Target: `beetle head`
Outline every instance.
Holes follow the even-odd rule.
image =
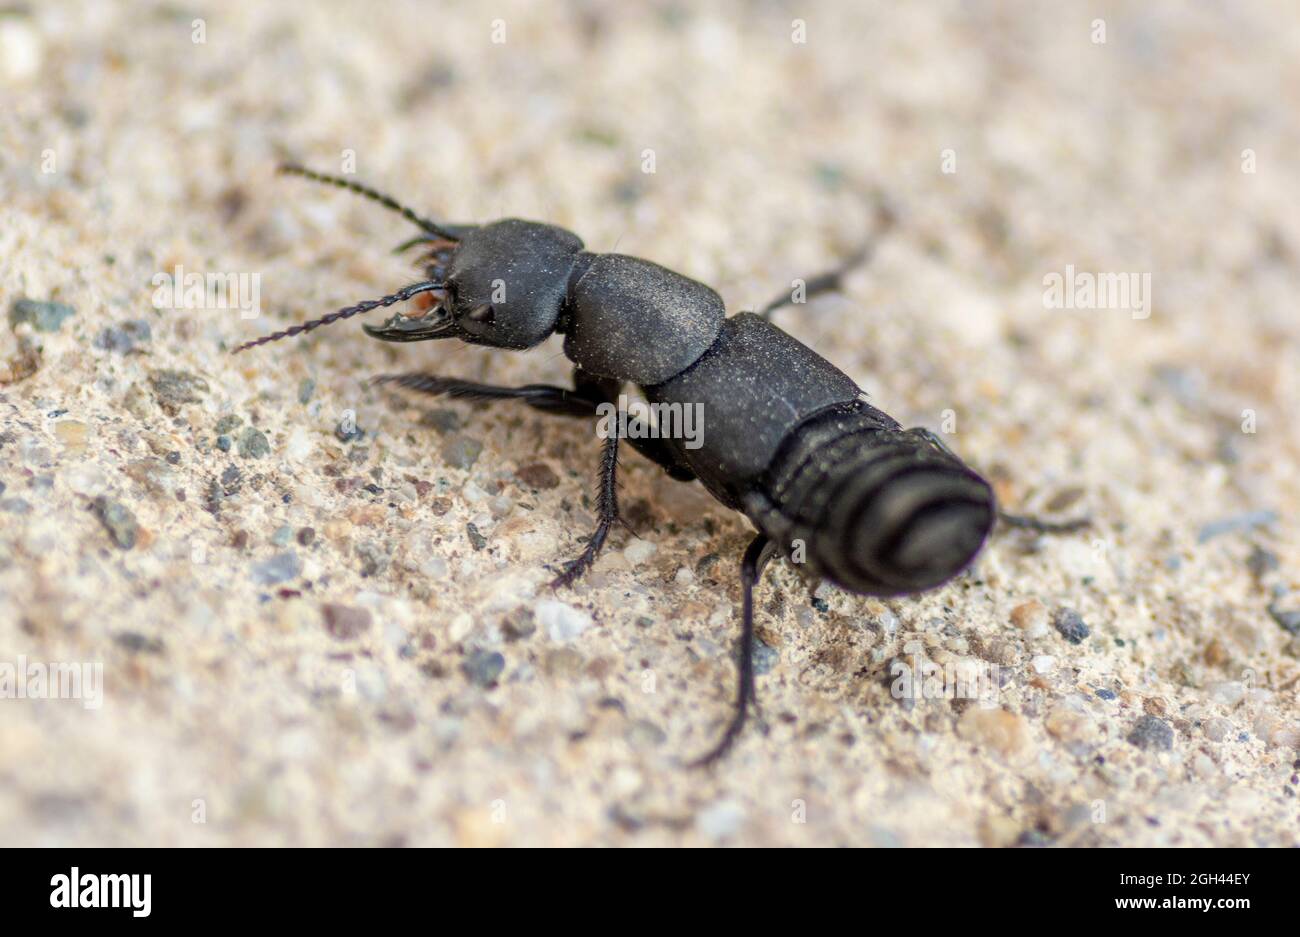
[[[398,314],[379,327],[365,326],[366,333],[383,340],[404,342],[456,337],[468,343],[523,350],[541,342],[556,329],[567,293],[570,274],[583,244],[574,234],[555,226],[508,218],[466,231],[451,255],[442,288],[443,300],[425,315],[413,318]]]

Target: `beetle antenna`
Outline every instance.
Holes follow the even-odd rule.
[[[412,284],[380,299],[367,301],[345,308],[316,319],[292,326],[285,330],[272,333],[244,343],[233,349],[232,354],[236,354],[250,348],[292,336],[308,332],[316,328],[378,308],[385,307],[404,301],[422,293],[443,289],[444,282],[431,280]]]
[[[353,192],[396,212],[428,233],[448,238],[454,241],[460,240],[461,226],[445,227],[416,213],[393,198],[365,185],[337,176],[319,173],[297,164],[285,163],[278,166],[278,173],[298,176]]]

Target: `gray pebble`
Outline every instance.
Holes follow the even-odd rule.
[[[1068,641],[1072,644],[1078,645],[1090,635],[1090,629],[1078,612],[1068,607],[1061,607],[1054,611],[1052,622],[1057,631]]]
[[[229,452],[232,447],[232,439],[227,435],[221,435],[216,438],[216,445],[219,450],[223,452]]]
[[[210,390],[207,382],[202,378],[188,372],[173,370],[156,370],[150,373],[149,382],[160,405],[173,410],[184,404],[200,402],[202,394],[206,394]]]
[[[1260,510],[1214,520],[1202,526],[1198,533],[1198,543],[1204,543],[1211,539],[1224,534],[1248,530],[1274,523],[1278,518],[1277,512],[1270,510]]]
[[[779,652],[759,639],[755,639],[752,656],[754,671],[756,676],[764,675],[770,672],[779,660]]]
[[[213,431],[220,435],[227,435],[243,423],[243,418],[235,414],[231,414],[223,417],[217,422]]]
[[[124,354],[133,351],[140,345],[150,342],[152,337],[150,323],[146,320],[130,320],[119,325],[106,327],[99,332],[93,343],[96,348]]]
[[[26,323],[31,325],[35,331],[50,333],[57,332],[65,320],[77,313],[72,306],[58,302],[33,300],[24,298],[15,301],[10,310],[10,322],[13,327]]]
[[[1257,579],[1278,568],[1279,562],[1277,556],[1255,544],[1247,560],[1247,568]]]
[[[1137,721],[1126,740],[1143,750],[1166,751],[1172,750],[1174,735],[1173,729],[1163,719],[1150,715],[1145,715]]]
[[[302,567],[301,561],[296,552],[291,550],[276,554],[268,559],[255,564],[252,569],[252,575],[255,582],[261,585],[273,585],[291,580],[300,575]]]
[[[474,551],[481,551],[487,546],[487,539],[483,536],[474,523],[467,523],[467,533]]]
[[[495,683],[505,667],[505,657],[498,652],[490,652],[482,650],[472,650],[461,664],[462,670],[470,681],[478,686],[489,687]]]
[[[94,512],[108,532],[116,545],[122,549],[130,549],[135,545],[138,532],[138,525],[135,517],[130,510],[118,502],[99,496],[93,503]]]
[[[360,544],[356,547],[356,553],[362,561],[361,576],[366,577],[374,576],[383,572],[388,568],[390,557],[390,548],[385,545],[375,541],[368,541]]]
[[[1282,610],[1270,604],[1267,611],[1277,624],[1292,635],[1300,636],[1300,610]]]
[[[251,426],[244,430],[238,440],[238,453],[245,458],[259,458],[268,455],[271,450],[266,436],[259,430]]]
[[[508,639],[517,640],[533,634],[536,630],[536,617],[531,609],[520,607],[507,614],[502,623],[502,628]]]
[[[132,653],[139,653],[162,654],[164,647],[163,642],[156,638],[151,638],[136,632],[123,632],[114,637],[115,643]]]
[[[288,544],[293,537],[293,529],[288,525],[279,527],[271,537],[271,543],[276,546],[284,546]]]
[[[460,427],[460,417],[455,411],[447,409],[426,410],[420,419],[419,425],[434,429],[441,434],[452,433]]]
[[[316,385],[315,381],[310,378],[303,378],[299,384],[297,398],[300,404],[307,404],[313,396]]]
[[[461,435],[454,435],[444,444],[441,450],[441,456],[446,463],[456,468],[467,470],[473,466],[480,454],[483,447],[481,442],[473,438]]]

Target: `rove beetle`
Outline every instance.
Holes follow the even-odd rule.
[[[800,553],[810,572],[854,593],[885,597],[914,594],[946,583],[973,563],[997,521],[1041,531],[1070,531],[1089,521],[1052,524],[1000,512],[991,486],[927,429],[908,429],[870,404],[852,379],[770,321],[770,315],[794,299],[786,293],[759,310],[727,317],[720,295],[705,285],[641,258],[588,252],[575,234],[552,225],[508,218],[480,225],[450,225],[429,220],[380,192],[343,178],[285,164],[280,171],[352,191],[401,214],[423,232],[397,249],[424,245],[424,279],[392,293],[242,344],[236,352],[421,296],[427,309],[417,316],[396,314],[381,326],[364,325],[366,334],[391,343],[446,339],[515,350],[531,349],[556,332],[564,336],[564,354],[575,364],[573,388],[541,384],[503,387],[417,372],[377,377],[375,381],[434,395],[480,401],[518,399],[541,411],[589,419],[617,400],[625,383],[637,384],[650,404],[700,405],[707,429],[693,449],[678,439],[628,432],[626,441],[678,481],[699,480],[719,502],[746,515],[758,531],[742,556],[741,577],[743,598],[735,710],[719,742],[695,764],[713,763],[736,741],[755,696],[753,591],[772,552]],[[592,565],[618,516],[616,477],[619,431],[605,433],[598,496],[598,523],[580,556],[566,563],[552,586],[570,585]],[[843,274],[870,256],[871,242],[843,265],[806,282],[805,298],[838,288]],[[893,215],[881,208],[877,228],[888,227]]]

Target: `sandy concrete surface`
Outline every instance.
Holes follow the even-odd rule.
[[[1300,11],[1292,3],[841,3],[295,4],[227,2],[9,3],[0,14],[0,766],[0,841],[7,844],[682,845],[1296,845],[1298,837],[1300,486],[1294,407],[1300,398],[1300,127],[1291,94],[1300,84]],[[900,223],[841,294],[778,313],[782,326],[835,361],[905,425],[927,425],[991,478],[1010,509],[1095,520],[1081,535],[1000,532],[969,575],[920,598],[881,601],[810,586],[785,562],[771,568],[759,593],[758,691],[764,714],[717,769],[688,770],[729,716],[745,520],[627,452],[620,491],[628,523],[579,587],[552,594],[547,566],[574,555],[592,526],[599,442],[591,427],[506,403],[482,409],[367,386],[368,375],[412,368],[510,384],[568,378],[557,338],[528,354],[368,341],[356,320],[231,358],[235,343],[410,283],[418,274],[390,249],[413,232],[400,218],[346,194],[273,173],[282,158],[362,179],[453,222],[517,215],[566,225],[595,249],[645,256],[716,286],[733,312],[753,306],[854,248],[870,226],[865,192],[889,191]],[[946,698],[942,680],[904,698],[890,688],[899,673],[956,673],[969,665],[985,676],[986,699]],[[1133,276],[1146,308],[1075,292],[1096,274]],[[171,288],[176,271],[256,285],[257,296]],[[1052,274],[1072,275],[1074,308],[1051,307]]]

